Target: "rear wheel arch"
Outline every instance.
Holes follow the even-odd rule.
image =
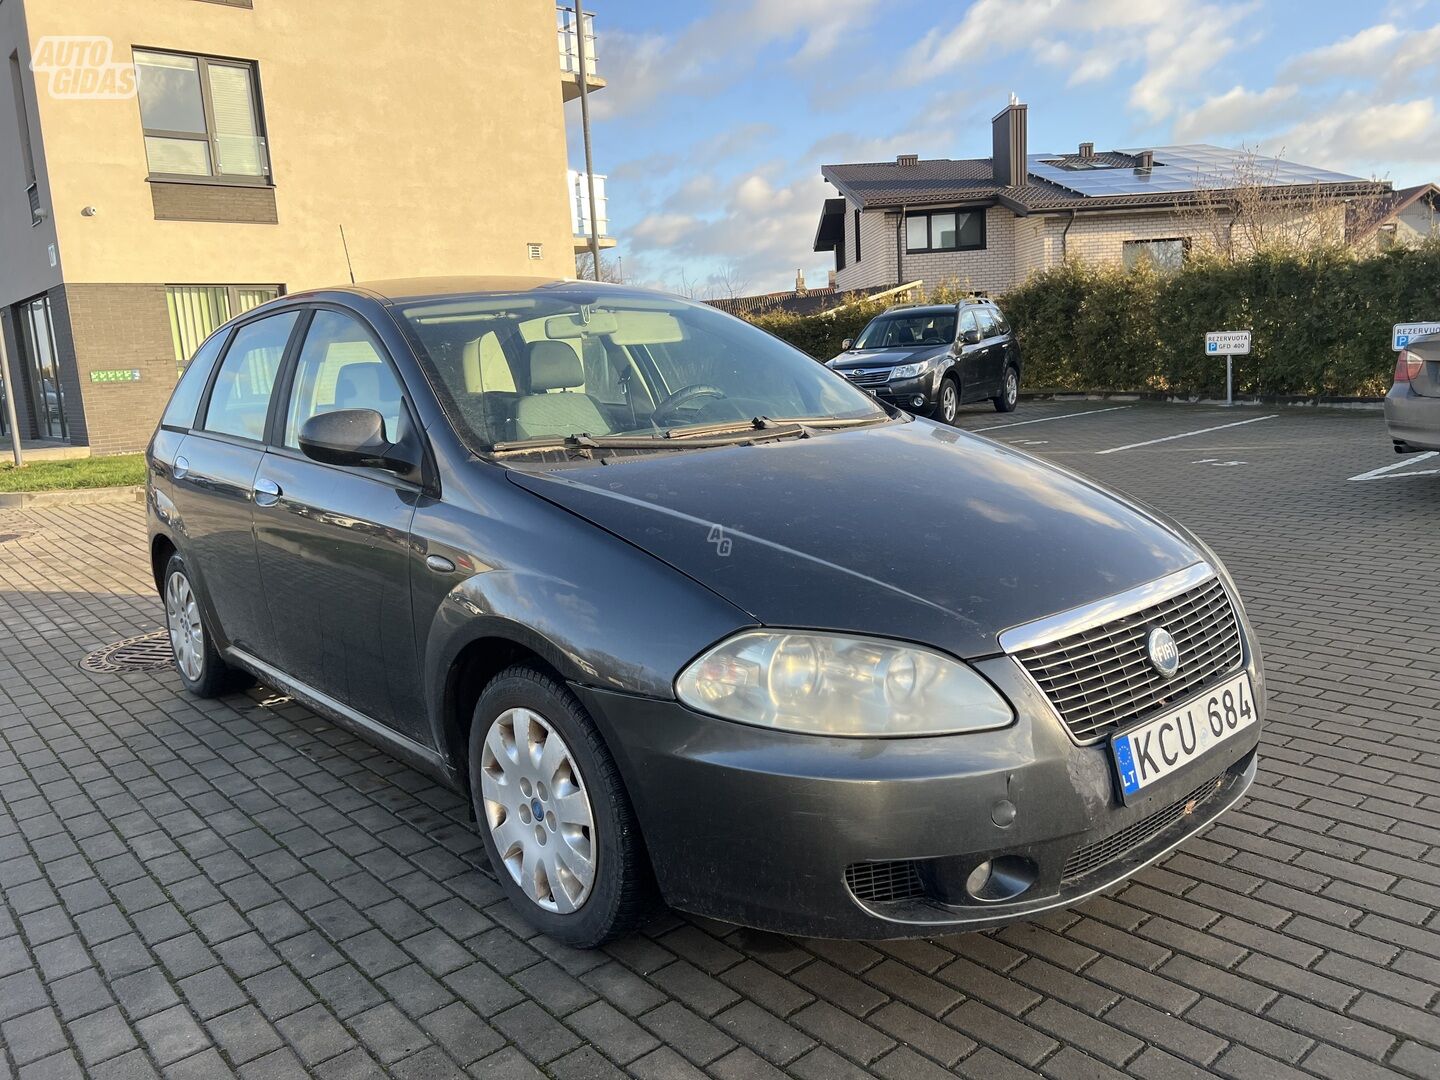
[[[157,535],[151,540],[150,553],[153,580],[155,584],[157,593],[163,594],[165,570],[171,556],[177,553],[177,547],[169,537],[162,533]]]

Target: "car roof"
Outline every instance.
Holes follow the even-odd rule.
[[[590,294],[600,291],[617,294],[636,293],[657,295],[656,291],[593,281],[536,276],[475,276],[440,276],[384,279],[309,289],[288,295],[286,299],[324,294],[349,294],[374,298],[390,303],[482,294],[512,293],[519,294],[542,289],[560,291],[575,289]]]
[[[901,314],[922,314],[952,312],[958,307],[970,305],[979,306],[993,306],[993,301],[985,298],[967,298],[954,303],[932,304],[898,305],[887,310],[877,317]]]

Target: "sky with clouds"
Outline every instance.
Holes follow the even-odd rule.
[[[609,85],[591,98],[596,171],[608,176],[610,224],[626,280],[674,288],[761,291],[790,287],[797,268],[823,283],[832,258],[810,251],[822,199],[835,193],[819,176],[822,164],[893,159],[898,152],[931,157],[988,157],[991,118],[1014,93],[1029,106],[1029,150],[1052,153],[1092,140],[1101,149],[1193,142],[1240,146],[1403,186],[1440,178],[1440,0],[1242,0],[981,0],[941,3],[912,0],[588,0],[596,18],[600,71]],[[571,104],[571,163],[583,168],[578,106]]]

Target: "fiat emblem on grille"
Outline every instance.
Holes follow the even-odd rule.
[[[1147,639],[1147,651],[1149,660],[1156,671],[1166,678],[1173,678],[1179,670],[1180,660],[1178,647],[1172,635],[1162,627],[1155,627],[1150,632]]]

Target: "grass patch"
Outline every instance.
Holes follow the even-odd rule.
[[[52,491],[142,485],[145,481],[145,460],[143,454],[133,454],[64,460],[34,462],[17,469],[10,462],[0,466],[0,493]]]

